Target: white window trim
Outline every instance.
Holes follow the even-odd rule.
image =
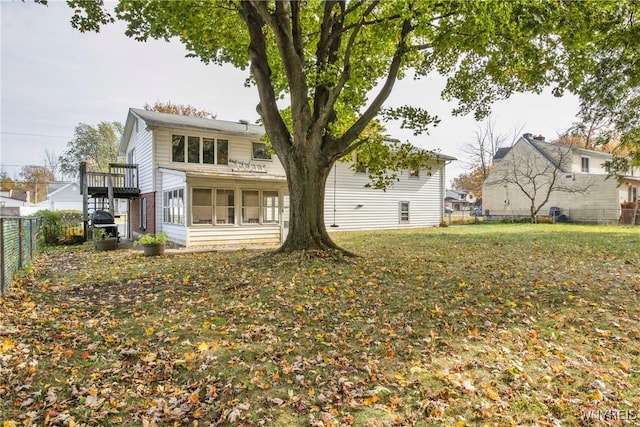
[[[255,161],[269,161],[269,162],[273,160],[273,155],[271,154],[267,154],[268,149],[265,143],[261,142],[257,142],[253,141],[251,145],[251,159]],[[265,154],[269,156],[269,158],[260,158],[254,157],[254,145],[255,145],[258,144],[264,145],[265,149]]]
[[[216,165],[227,166],[229,162],[229,146],[232,144],[228,138],[218,138],[206,136],[198,136],[194,135],[171,133],[171,162],[180,164],[203,165]],[[183,160],[182,162],[173,160],[173,141],[174,137],[180,137],[184,138]],[[213,140],[214,159],[214,163],[204,163],[204,146],[203,139]],[[189,138],[198,138],[198,151],[199,153],[198,162],[189,162]],[[220,164],[219,161],[218,144],[221,140],[227,143],[227,164]],[[253,155],[253,145],[252,147],[252,157]],[[259,161],[263,159],[255,159]],[[270,159],[264,161],[270,161]]]
[[[175,188],[163,191],[162,196],[162,224],[168,224],[179,225],[184,226],[186,221],[186,213],[185,190],[184,186],[179,188]],[[165,209],[172,209],[175,207],[165,205],[165,194],[169,193],[172,194],[176,191],[178,192],[182,191],[182,211],[179,217],[183,221],[179,222],[176,222],[172,220],[168,221],[165,217]],[[172,198],[170,195],[170,199]],[[179,209],[179,205],[177,208]]]
[[[189,225],[196,227],[210,227],[215,226],[219,227],[230,226],[248,226],[252,227],[259,226],[279,226],[282,222],[282,216],[281,197],[280,190],[276,189],[269,189],[218,187],[199,187],[191,187],[191,196],[189,199]],[[194,199],[193,194],[193,190],[210,190],[212,195],[212,223],[194,223],[193,212],[194,207],[193,202]],[[218,223],[217,210],[217,192],[220,190],[226,190],[233,191],[234,197],[234,204],[231,206],[219,206],[227,208],[234,208],[234,223]],[[244,222],[243,210],[245,207],[242,202],[242,194],[247,191],[258,192],[258,206],[248,206],[252,208],[255,207],[258,209],[258,222]],[[264,201],[264,192],[274,193],[277,205],[266,207]],[[277,221],[265,221],[265,208],[275,209],[275,213],[277,217]],[[163,223],[164,221],[164,205],[163,207]]]
[[[410,223],[410,201],[399,201],[398,206],[398,219],[399,223],[404,224]],[[406,204],[406,212],[407,220],[403,219],[403,204]]]

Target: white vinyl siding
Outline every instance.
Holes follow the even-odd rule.
[[[442,218],[442,202],[444,198],[443,173],[444,164],[434,164],[430,176],[425,169],[420,172],[420,177],[409,178],[409,170],[402,171],[401,178],[385,191],[363,187],[370,181],[367,175],[355,172],[347,163],[337,163],[329,175],[326,186],[325,201],[325,223],[328,229],[341,231],[348,230],[382,229],[435,226],[439,225]],[[399,205],[400,201],[410,201],[410,217],[408,222],[399,220]],[[329,227],[334,224],[339,227]]]
[[[141,194],[149,193],[154,191],[153,174],[154,169],[153,157],[154,153],[153,140],[153,136],[152,132],[148,131],[145,124],[139,119],[140,124],[139,129],[132,137],[133,140],[129,147],[136,152],[131,155],[135,157],[135,161],[138,166],[139,185]]]

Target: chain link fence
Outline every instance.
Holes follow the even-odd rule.
[[[0,217],[0,259],[1,263],[0,276],[0,291],[3,296],[7,291],[16,273],[30,262],[35,253],[39,247],[38,233],[40,226],[40,218],[30,217]]]
[[[539,212],[536,218],[542,222],[571,223],[600,224],[612,225],[617,224],[636,225],[640,225],[640,213],[636,208],[626,209],[567,209],[555,208],[554,212],[550,211]],[[530,212],[526,210],[492,210],[494,211],[485,212],[484,219],[494,221],[512,221],[516,222],[525,221],[531,218]]]
[[[542,211],[536,216],[537,222],[558,223],[570,223],[603,224],[612,225],[617,224],[636,225],[640,225],[640,208],[634,207],[629,208],[615,209],[566,209],[554,208],[553,212],[549,210]],[[531,222],[531,213],[527,210],[500,209],[496,210],[485,211],[480,215],[474,215],[469,211],[456,211],[444,214],[444,222],[449,224],[464,223],[471,223],[483,221],[504,222]]]

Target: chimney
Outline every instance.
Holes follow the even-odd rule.
[[[533,139],[537,141],[545,142],[545,137],[542,135],[535,135],[537,136],[533,136]]]

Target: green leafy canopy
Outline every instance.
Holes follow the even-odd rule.
[[[584,80],[578,69],[569,69],[570,62],[591,53],[585,30],[600,18],[599,12],[613,9],[611,2],[462,1],[458,2],[412,1],[335,2],[309,1],[297,4],[286,2],[194,1],[185,2],[120,1],[113,11],[105,9],[101,2],[73,1],[67,2],[75,11],[71,24],[82,31],[98,31],[101,25],[120,19],[127,23],[127,35],[141,41],[151,38],[170,40],[177,37],[192,55],[207,63],[221,64],[228,63],[245,70],[251,62],[250,8],[254,8],[261,22],[254,22],[264,37],[268,74],[275,97],[281,99],[288,95],[300,96],[296,89],[305,88],[304,99],[297,108],[310,108],[317,122],[325,113],[331,116],[324,127],[335,141],[348,134],[349,143],[340,145],[338,154],[345,155],[364,128],[364,124],[355,125],[375,100],[375,90],[381,88],[392,71],[398,79],[411,70],[420,78],[434,71],[449,77],[443,98],[459,101],[455,113],[475,112],[477,118],[488,114],[491,103],[518,91],[539,91],[548,84],[555,83],[558,94]],[[437,118],[409,107],[383,109],[379,104],[367,118],[367,122],[383,112],[381,118],[387,120],[403,120],[405,125],[424,132],[429,124],[437,124]],[[299,59],[298,68],[287,64],[294,56]],[[285,46],[284,36],[290,36],[296,43]],[[306,132],[315,131],[311,122],[303,124]],[[577,52],[573,56],[565,53],[566,46]],[[282,34],[272,29],[287,24]],[[248,81],[256,82],[254,69]],[[394,60],[398,60],[397,70],[392,70]],[[323,95],[333,100],[320,102]],[[289,133],[296,134],[291,123]]]

